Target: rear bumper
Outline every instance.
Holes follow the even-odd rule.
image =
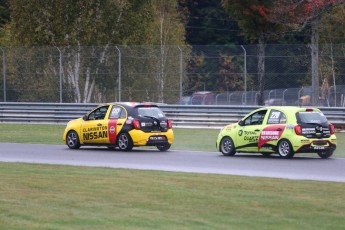
[[[147,133],[140,130],[131,130],[129,133],[132,138],[134,147],[135,146],[155,146],[159,145],[172,144],[174,140],[174,135],[172,129],[167,130],[169,131],[163,132],[151,132]],[[164,139],[160,138],[164,136]]]
[[[290,141],[293,147],[295,153],[303,153],[301,152],[308,153],[313,153],[322,152],[330,150],[334,150],[336,149],[337,139],[335,135],[332,135],[328,138],[319,138],[321,139],[315,138],[307,138],[303,136],[294,135],[294,136],[290,138]]]

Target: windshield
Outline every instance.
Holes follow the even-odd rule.
[[[148,117],[160,118],[164,117],[164,113],[157,107],[140,107],[139,109],[138,107],[138,112],[139,116]]]
[[[327,123],[327,119],[324,115],[323,113],[317,112],[299,112],[296,114],[298,123],[305,123],[316,124]]]

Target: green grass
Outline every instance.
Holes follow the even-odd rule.
[[[64,144],[62,141],[62,137],[65,126],[59,125],[45,125],[23,124],[0,124],[0,142],[28,143],[51,144]],[[211,151],[217,151],[215,145],[219,129],[194,129],[174,128],[175,140],[172,149],[179,150]],[[338,142],[337,145],[337,149],[332,157],[345,157],[345,133],[337,133]]]
[[[43,165],[34,164],[0,163],[0,175],[1,179],[0,194],[0,229],[199,229],[268,229],[301,229],[305,230],[324,229],[344,229],[345,221],[345,214],[344,183],[338,183],[307,181],[300,181],[207,174],[179,173],[116,169]]]
[[[343,229],[345,224],[345,201],[344,197],[345,183],[306,181],[221,175],[201,174],[103,168],[62,166],[16,163],[0,163],[0,229],[140,229],[239,229],[243,230],[262,229],[301,229],[305,230],[324,229]],[[62,144],[63,125],[34,125],[0,124],[0,138],[2,142],[55,144]],[[215,142],[219,130],[201,129],[175,129],[175,142],[172,149],[215,151]],[[338,148],[334,156],[343,157],[345,133],[338,133]]]

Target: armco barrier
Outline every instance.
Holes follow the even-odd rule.
[[[4,103],[0,103],[0,123],[22,123],[45,124],[66,124],[69,120],[81,117],[99,104],[63,103],[15,103],[8,102]],[[257,108],[256,106],[218,106],[214,105],[210,106],[202,105],[171,105],[161,104],[160,107],[173,122],[174,127],[189,128],[219,128],[231,123],[236,122],[249,112]],[[335,125],[337,129],[345,129],[345,107],[322,107],[321,109],[331,123]]]

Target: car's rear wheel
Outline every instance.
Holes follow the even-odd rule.
[[[128,133],[122,132],[124,133],[120,133],[120,135],[118,137],[118,143],[117,141],[119,149],[124,151],[128,151],[132,150],[133,146],[133,142],[131,138]]]
[[[235,155],[236,151],[235,152],[235,147],[233,141],[230,137],[225,137],[221,140],[220,145],[220,150],[224,156],[231,156]]]
[[[278,152],[280,156],[280,157],[285,158],[292,158],[294,155],[295,154],[292,147],[291,143],[287,139],[283,139],[279,141],[278,146]]]
[[[328,150],[321,152],[317,152],[317,153],[321,158],[326,159],[332,156],[332,155],[334,151],[332,150]]]
[[[66,142],[67,146],[71,149],[79,149],[80,147],[80,143],[78,135],[75,131],[69,131],[67,135]]]
[[[170,144],[166,144],[164,145],[160,145],[156,146],[158,150],[163,151],[168,151],[166,150],[170,149],[171,145]]]

